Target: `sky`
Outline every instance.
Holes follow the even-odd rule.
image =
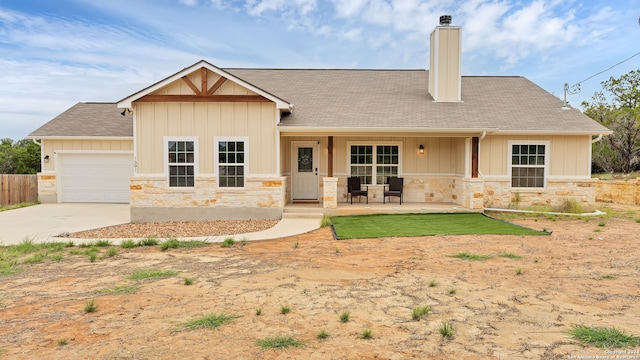
[[[0,4],[0,138],[21,139],[79,101],[116,102],[203,59],[219,67],[345,69],[429,69],[429,33],[437,26],[440,15],[449,14],[453,17],[452,25],[462,27],[462,74],[469,76],[523,76],[562,99],[564,83],[570,84],[569,103],[576,107],[602,89],[601,82],[640,68],[640,43],[640,1],[636,0],[108,0],[3,0]],[[609,68],[631,57],[620,65]]]

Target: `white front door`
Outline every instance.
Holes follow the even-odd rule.
[[[292,196],[293,200],[318,200],[318,190],[319,186],[318,173],[318,150],[319,146],[317,141],[309,142],[292,142]]]

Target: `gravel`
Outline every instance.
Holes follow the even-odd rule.
[[[138,238],[153,237],[164,238],[205,237],[210,236],[233,235],[253,232],[265,230],[274,226],[279,220],[221,220],[217,221],[175,222],[131,223],[96,229],[68,234],[60,234],[66,237],[79,238]]]

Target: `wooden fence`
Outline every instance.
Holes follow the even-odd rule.
[[[0,206],[16,205],[21,203],[34,202],[38,202],[38,194],[37,175],[0,174]]]

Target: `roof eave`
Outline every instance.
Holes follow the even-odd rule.
[[[30,134],[25,139],[33,139],[56,140],[133,140],[133,136],[50,136],[52,135],[46,136],[42,136]]]

